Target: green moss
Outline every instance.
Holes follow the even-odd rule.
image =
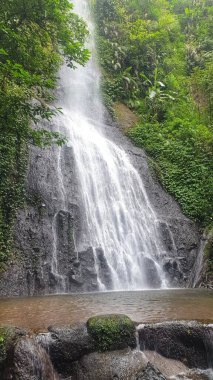
[[[0,363],[4,360],[6,355],[5,344],[5,337],[3,333],[0,333]]]
[[[18,328],[7,326],[5,327],[0,327],[0,379],[1,377],[2,372],[3,373],[5,368],[7,368],[10,363],[10,361],[13,356],[13,350],[16,343],[18,339],[24,336],[26,336],[26,331]]]
[[[0,367],[5,360],[7,356],[7,352],[9,348],[14,340],[16,335],[16,332],[14,328],[10,327],[0,327]]]
[[[4,158],[0,160],[0,176],[1,180],[0,185],[0,267],[6,263],[9,256],[12,252],[13,244],[13,226],[17,209],[23,205],[25,195],[24,186],[28,152],[26,145],[23,139],[18,139],[7,131],[1,131],[0,144],[0,156]]]
[[[87,325],[88,332],[94,340],[98,351],[106,351],[125,348],[129,346],[134,347],[135,345],[135,327],[134,323],[128,316],[122,315],[104,315],[102,316],[97,316],[93,317],[88,320]]]

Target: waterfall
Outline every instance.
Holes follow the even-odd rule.
[[[101,101],[100,90],[100,71],[94,54],[95,48],[94,27],[87,0],[74,0],[74,11],[80,15],[87,23],[90,33],[88,47],[92,53],[92,57],[86,67],[78,67],[72,71],[64,66],[61,72],[61,86],[64,92],[59,104],[63,109],[63,114],[60,118],[62,131],[66,130],[70,146],[73,148],[82,200],[84,220],[84,244],[93,247],[96,263],[96,267],[100,289],[105,289],[99,272],[97,251],[102,249],[111,274],[113,289],[138,289],[150,287],[149,280],[150,273],[159,279],[159,286],[165,286],[164,276],[159,261],[164,249],[158,228],[158,219],[150,203],[147,193],[140,176],[132,164],[126,152],[112,141],[105,135],[104,114],[104,108]],[[57,268],[54,256],[54,266],[56,272]]]

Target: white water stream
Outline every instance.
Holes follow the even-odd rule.
[[[157,217],[151,205],[141,178],[124,150],[111,141],[104,135],[103,108],[99,91],[100,73],[94,54],[86,67],[78,67],[74,72],[64,66],[61,73],[61,83],[64,93],[62,102],[63,114],[59,119],[68,132],[69,144],[73,147],[85,217],[85,243],[95,249],[101,247],[103,251],[111,272],[113,289],[139,289],[148,287],[147,282],[144,263],[144,257],[151,258],[154,262],[164,287],[165,283],[159,261],[163,248],[158,230],[158,224]],[[95,52],[94,28],[89,9],[88,2],[84,0],[74,0],[74,11],[84,18],[89,27],[90,33],[88,44],[90,51]],[[54,262],[55,273],[57,270],[56,253],[55,251]],[[104,288],[99,275],[99,282],[100,290]]]

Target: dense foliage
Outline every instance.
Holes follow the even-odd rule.
[[[0,5],[0,262],[5,261],[11,248],[11,231],[16,210],[22,201],[24,195],[23,188],[26,163],[27,143],[33,143],[44,146],[52,142],[62,143],[64,138],[55,133],[51,133],[43,129],[31,128],[42,119],[49,119],[58,111],[48,104],[53,99],[52,92],[56,84],[58,70],[64,58],[70,67],[74,68],[75,63],[83,64],[87,61],[89,53],[83,46],[87,30],[83,21],[72,12],[72,6],[68,0],[1,0]]]
[[[211,224],[213,207],[213,179],[212,175],[213,165],[212,151],[213,143],[213,110],[213,6],[211,0],[99,0],[93,2],[97,24],[97,38],[100,61],[103,69],[103,92],[106,103],[111,109],[114,101],[120,101],[126,104],[140,116],[140,122],[127,132],[136,144],[145,148],[153,160],[154,167],[162,182],[168,191],[176,197],[185,213],[203,225]]]

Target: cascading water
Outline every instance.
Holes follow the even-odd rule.
[[[64,66],[61,73],[61,83],[64,95],[60,105],[63,109],[63,115],[60,120],[67,132],[69,143],[73,148],[79,180],[85,217],[85,232],[84,241],[88,246],[92,246],[96,255],[96,248],[102,248],[105,258],[110,269],[113,289],[136,289],[148,287],[146,268],[147,261],[154,263],[156,273],[161,279],[161,286],[165,285],[165,283],[159,261],[163,248],[158,230],[158,221],[150,203],[145,189],[141,179],[125,151],[107,138],[104,133],[103,108],[99,91],[100,73],[94,55],[85,67],[79,67],[72,72]],[[74,5],[75,12],[84,18],[89,26],[90,33],[89,48],[93,53],[95,49],[94,34],[94,26],[92,22],[87,0],[75,0]],[[99,273],[98,262],[96,266],[100,289],[104,289]]]

